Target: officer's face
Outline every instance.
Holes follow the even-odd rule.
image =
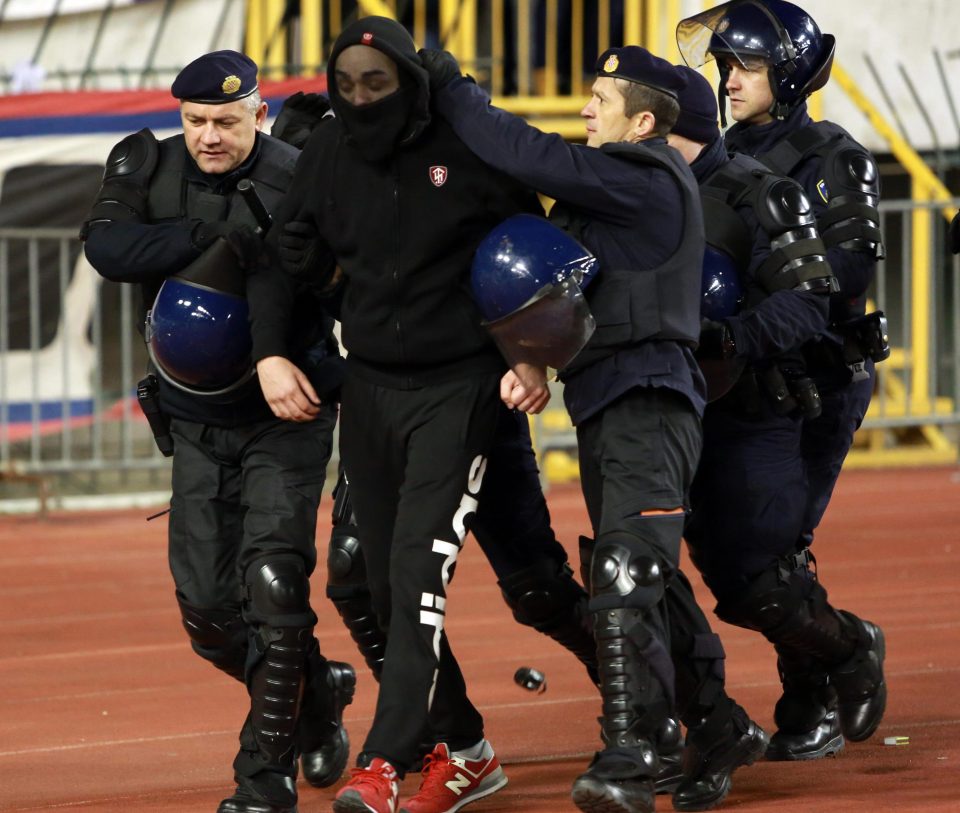
[[[729,72],[726,87],[729,97],[732,117],[735,121],[753,124],[764,124],[774,120],[769,111],[774,102],[773,94],[768,77],[768,64],[761,60],[744,59],[744,64],[732,57],[726,57],[721,60]]]
[[[335,69],[336,90],[343,100],[355,107],[375,102],[397,91],[400,86],[398,67],[392,59],[382,52],[372,47],[361,45],[355,45],[344,49],[337,58]]]
[[[591,89],[591,99],[579,113],[586,121],[587,146],[598,147],[606,143],[613,143],[628,140],[636,140],[631,136],[636,123],[633,118],[627,118],[625,114],[625,99],[617,87],[614,77],[605,76],[596,78]]]
[[[210,174],[224,174],[238,167],[250,154],[254,145],[257,131],[262,127],[267,111],[267,104],[261,103],[254,113],[246,100],[214,105],[185,101],[181,103],[181,117],[188,151],[201,170]]]

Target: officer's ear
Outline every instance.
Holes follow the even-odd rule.
[[[264,100],[260,105],[255,113],[255,125],[257,130],[261,130],[267,118],[268,106]]]
[[[656,134],[656,119],[653,113],[647,110],[643,110],[635,114],[631,118],[631,123],[628,135],[630,141],[637,142],[652,137]]]

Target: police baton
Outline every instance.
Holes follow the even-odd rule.
[[[242,179],[237,186],[237,190],[243,198],[258,224],[256,231],[259,237],[265,235],[272,225],[272,218],[258,194],[254,182],[248,179]]]

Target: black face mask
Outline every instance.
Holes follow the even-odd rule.
[[[336,113],[346,131],[365,159],[372,162],[382,161],[390,155],[409,127],[413,109],[418,95],[418,89],[414,84],[401,88],[388,96],[369,104],[354,106],[341,99],[341,104],[336,106]]]

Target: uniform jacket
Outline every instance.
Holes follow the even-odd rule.
[[[742,356],[753,362],[759,362],[799,348],[802,344],[822,334],[826,327],[828,298],[821,294],[808,291],[781,290],[767,296],[753,275],[756,270],[771,253],[770,237],[760,224],[752,206],[741,204],[735,210],[753,235],[753,250],[749,267],[741,270],[741,283],[745,293],[745,307],[735,315],[724,320],[732,333],[738,356]],[[705,147],[690,167],[702,186],[731,160],[721,137]],[[750,162],[750,158],[737,159]]]
[[[687,168],[678,160],[675,172],[659,166],[640,163],[617,151],[567,144],[560,136],[541,132],[519,118],[490,106],[486,93],[466,80],[457,80],[438,92],[436,106],[462,139],[484,160],[557,201],[558,211],[582,224],[578,238],[598,259],[598,278],[608,269],[623,273],[652,271],[669,262],[685,242],[700,249],[684,280],[677,280],[678,295],[694,307],[684,307],[687,335],[697,335],[699,325],[698,304],[703,245],[702,222],[698,220],[699,233],[684,234],[684,185],[695,193],[695,181]],[[665,386],[684,394],[699,412],[705,404],[704,383],[692,351],[692,343],[652,336],[647,340],[627,343],[616,351],[591,361],[589,366],[564,376],[564,397],[573,422],[579,424],[636,386]],[[636,145],[643,150],[669,150],[662,138]]]
[[[187,151],[182,134],[161,140],[159,162],[149,184],[147,222],[110,222],[94,224],[85,240],[85,255],[102,276],[112,280],[140,284],[142,298],[139,326],[142,331],[145,315],[166,277],[181,271],[202,254],[191,242],[191,234],[196,221],[230,220],[239,224],[255,225],[255,220],[235,187],[244,177],[253,179],[268,211],[276,208],[292,175],[298,153],[293,147],[259,133],[250,157],[234,171],[219,177],[201,172]],[[160,399],[164,412],[180,418],[218,426],[235,426],[273,417],[256,379],[233,394],[220,397],[195,396],[174,388],[160,377]],[[258,328],[277,334],[262,341],[294,346],[293,358],[307,365],[307,356],[322,357],[337,353],[331,332],[332,320],[323,321],[321,306],[314,300],[287,290],[283,294],[291,304],[296,301],[298,310],[281,324]],[[247,294],[251,313],[256,312],[260,298]]]
[[[876,260],[867,252],[834,247],[828,250],[827,258],[840,286],[840,293],[831,295],[831,321],[839,321],[864,312],[864,297],[876,271]],[[785,120],[778,120],[762,125],[735,124],[725,133],[725,143],[730,152],[743,153],[760,159],[792,132],[812,124],[812,120],[808,114],[805,102],[793,110]],[[813,155],[796,167],[791,177],[803,186],[818,218],[828,209],[818,187],[823,177],[820,157]],[[849,141],[856,143],[854,139],[847,134]]]

